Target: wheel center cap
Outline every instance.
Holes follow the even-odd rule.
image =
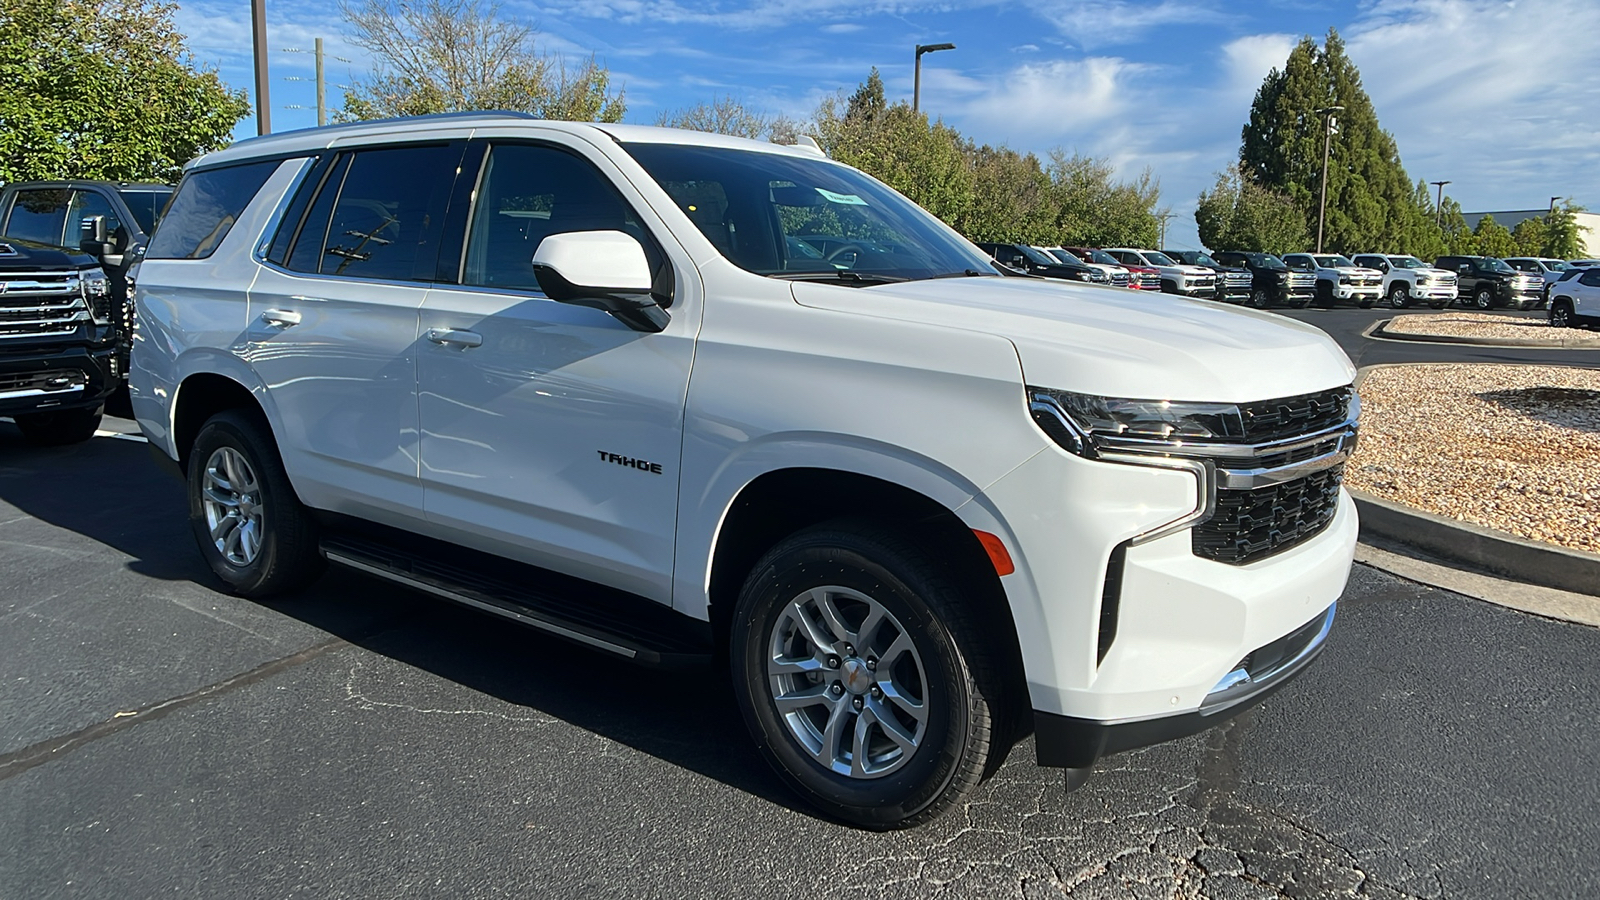
[[[874,681],[874,674],[860,658],[851,658],[846,660],[841,668],[841,680],[847,690],[854,695],[863,695],[869,691]]]

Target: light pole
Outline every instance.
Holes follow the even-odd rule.
[[[1561,198],[1559,196],[1552,196],[1550,199],[1549,216],[1553,219],[1556,209],[1556,201]]]
[[[913,112],[919,111],[920,91],[920,65],[922,56],[926,53],[956,49],[952,42],[926,45],[915,45],[915,62]]]
[[[1444,181],[1433,181],[1429,183],[1438,187],[1438,198],[1436,202],[1436,227],[1442,228],[1442,187],[1451,183],[1451,181],[1446,180]]]
[[[271,133],[268,68],[266,34],[265,0],[251,0],[252,30],[255,76],[258,135]]]
[[[1319,115],[1326,114],[1324,158],[1322,170],[1316,250],[1320,254],[1323,250],[1323,239],[1327,188],[1329,159],[1331,144],[1331,136],[1336,126],[1336,117],[1332,114],[1345,108],[1341,105],[1333,105],[1316,110]]]

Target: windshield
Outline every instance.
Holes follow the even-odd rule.
[[[1415,257],[1411,256],[1391,256],[1387,258],[1394,267],[1405,269],[1415,269],[1426,268],[1429,266]]]
[[[119,192],[143,232],[148,235],[152,232],[172,193],[171,189],[126,189]]]
[[[1274,255],[1262,253],[1249,253],[1247,258],[1252,266],[1272,270],[1287,270],[1287,266],[1281,259]]]
[[[1201,252],[1192,254],[1191,263],[1198,265],[1212,267],[1221,267],[1221,264],[1208,254]]]
[[[1060,262],[1036,247],[1029,245],[1018,245],[1024,256],[1031,262],[1037,265],[1060,265]]]
[[[1485,257],[1482,262],[1482,267],[1487,270],[1503,274],[1515,274],[1517,271],[1503,260],[1498,258],[1491,258]]]
[[[1165,255],[1157,251],[1143,251],[1141,254],[1150,264],[1158,266],[1176,266],[1180,264]]]
[[[1546,268],[1552,271],[1564,272],[1575,268],[1565,261],[1557,260],[1540,260]]]
[[[724,257],[741,268],[760,275],[780,277],[838,277],[842,282],[873,283],[966,274],[999,275],[985,255],[950,232],[938,220],[893,190],[855,170],[826,160],[739,149],[627,142],[622,146],[640,163]],[[1047,264],[1055,262],[1024,246],[1023,251]]]
[[[1081,265],[1083,261],[1065,249],[1057,247],[1048,249],[1048,253],[1064,264],[1073,265]]]
[[[1342,255],[1319,255],[1313,257],[1319,266],[1326,267],[1355,267],[1355,263],[1348,258]]]

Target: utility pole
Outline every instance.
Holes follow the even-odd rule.
[[[922,57],[925,53],[956,49],[952,42],[926,45],[915,45],[915,65],[913,107],[914,112],[919,111],[920,91],[920,65]]]
[[[1451,183],[1451,181],[1446,180],[1444,181],[1433,181],[1429,183],[1438,187],[1438,198],[1436,202],[1436,227],[1442,228],[1442,187]]]
[[[1559,196],[1552,196],[1550,199],[1549,216],[1553,218],[1556,211],[1556,203],[1559,198]]]
[[[271,133],[267,50],[266,45],[266,31],[265,0],[251,0],[252,28],[256,94],[255,98],[258,128],[258,136]]]
[[[1318,114],[1326,114],[1324,158],[1322,167],[1321,188],[1321,195],[1319,203],[1319,214],[1316,247],[1316,252],[1320,254],[1323,250],[1323,239],[1331,138],[1336,126],[1336,117],[1332,114],[1345,108],[1341,105],[1333,105],[1316,110]]]
[[[1158,243],[1157,249],[1163,252],[1166,245],[1165,236],[1168,220],[1174,216],[1174,213],[1168,212],[1154,214],[1160,219]]]
[[[326,99],[326,85],[324,71],[324,58],[323,41],[322,37],[316,37],[314,45],[316,92],[317,126],[321,127],[327,124]]]

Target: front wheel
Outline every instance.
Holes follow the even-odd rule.
[[[302,587],[320,574],[324,565],[319,549],[316,523],[309,510],[300,503],[286,475],[269,431],[258,418],[233,409],[218,414],[203,426],[189,454],[187,477],[190,523],[201,552],[213,571],[237,594],[256,599]]]
[[[1494,306],[1495,296],[1493,289],[1485,286],[1477,288],[1473,295],[1474,305],[1481,310],[1486,310],[1490,309]]]
[[[1388,295],[1389,305],[1395,309],[1404,309],[1409,303],[1409,294],[1406,286],[1402,283],[1396,283],[1391,288]]]
[[[1004,700],[983,625],[937,564],[901,533],[868,524],[834,523],[805,530],[779,543],[758,562],[741,590],[730,633],[734,691],[750,732],[769,763],[790,786],[817,807],[845,821],[873,829],[903,828],[935,818],[977,785],[991,760],[1009,749],[997,735],[995,721]]]
[[[84,408],[15,415],[14,421],[26,440],[34,444],[44,446],[59,446],[84,442],[93,437],[102,421],[103,406]]]
[[[1430,308],[1435,309],[1442,309],[1448,306],[1451,301],[1447,300],[1434,300],[1429,303]]]
[[[1266,309],[1272,307],[1272,296],[1270,292],[1265,289],[1257,288],[1252,290],[1250,297],[1250,305],[1259,309]]]

